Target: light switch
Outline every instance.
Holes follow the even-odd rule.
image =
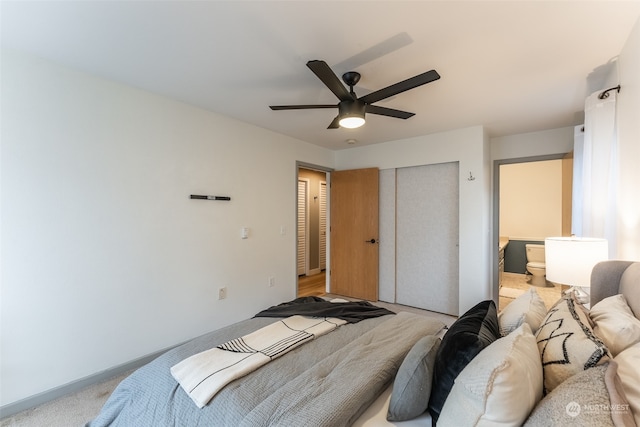
[[[242,227],[241,230],[241,238],[243,239],[247,239],[249,235],[249,228],[247,227]]]

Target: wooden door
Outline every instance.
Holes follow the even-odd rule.
[[[336,171],[331,173],[330,209],[331,217],[330,240],[331,254],[330,261],[331,293],[373,301],[378,300],[378,213],[379,181],[377,168],[369,168],[356,170]]]

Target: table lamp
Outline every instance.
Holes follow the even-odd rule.
[[[550,237],[545,239],[545,252],[546,278],[551,282],[573,286],[568,292],[574,292],[578,301],[583,304],[588,304],[590,296],[590,284],[591,272],[595,264],[608,259],[608,243],[606,239],[595,238],[563,237]]]

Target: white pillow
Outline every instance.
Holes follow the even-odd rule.
[[[589,313],[591,319],[595,325],[593,331],[605,344],[614,357],[625,349],[634,344],[640,342],[640,321],[633,314],[627,303],[626,299],[621,293],[604,299],[599,302],[592,307]]]
[[[539,328],[542,321],[545,317],[547,313],[547,309],[544,302],[534,288],[530,288],[527,292],[523,293],[510,303],[499,313],[498,317],[500,332],[502,336],[506,336],[511,332],[516,329],[523,323],[528,323],[534,333]]]
[[[622,383],[622,388],[632,410],[636,424],[640,427],[640,343],[637,343],[620,352],[614,359],[618,365],[618,374]]]
[[[438,427],[490,425],[511,426],[521,426],[535,406],[542,398],[543,385],[542,366],[536,341],[528,324],[524,323],[517,329],[505,337],[498,339],[483,350],[469,363],[457,377],[444,405],[438,421]]]
[[[584,370],[605,362],[609,356],[608,350],[604,343],[594,334],[589,322],[589,316],[581,304],[577,302],[572,294],[566,294],[550,309],[542,324],[536,333],[536,337],[543,367],[544,387],[545,395],[550,392],[566,379]]]
[[[546,395],[534,409],[526,421],[523,427],[558,426],[605,427],[633,427],[635,424],[628,400],[624,393],[617,370],[617,363],[611,360],[603,364],[587,369],[576,374],[564,381],[550,393]]]

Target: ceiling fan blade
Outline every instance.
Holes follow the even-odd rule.
[[[336,116],[327,129],[336,129],[340,127],[339,124],[339,116]]]
[[[379,115],[387,116],[396,118],[407,119],[415,115],[416,114],[404,111],[389,108],[372,105],[366,105],[365,109],[366,113],[376,114]]]
[[[310,109],[333,108],[337,108],[338,106],[334,104],[332,105],[326,104],[323,104],[319,105],[288,105],[272,106],[268,106],[273,110],[287,110],[306,109]]]
[[[371,93],[359,98],[361,100],[368,104],[371,104],[403,92],[436,80],[440,78],[440,76],[434,69],[421,74]]]
[[[352,96],[336,75],[326,63],[326,62],[319,60],[311,60],[306,64],[327,87],[342,101],[349,100],[353,100]]]

